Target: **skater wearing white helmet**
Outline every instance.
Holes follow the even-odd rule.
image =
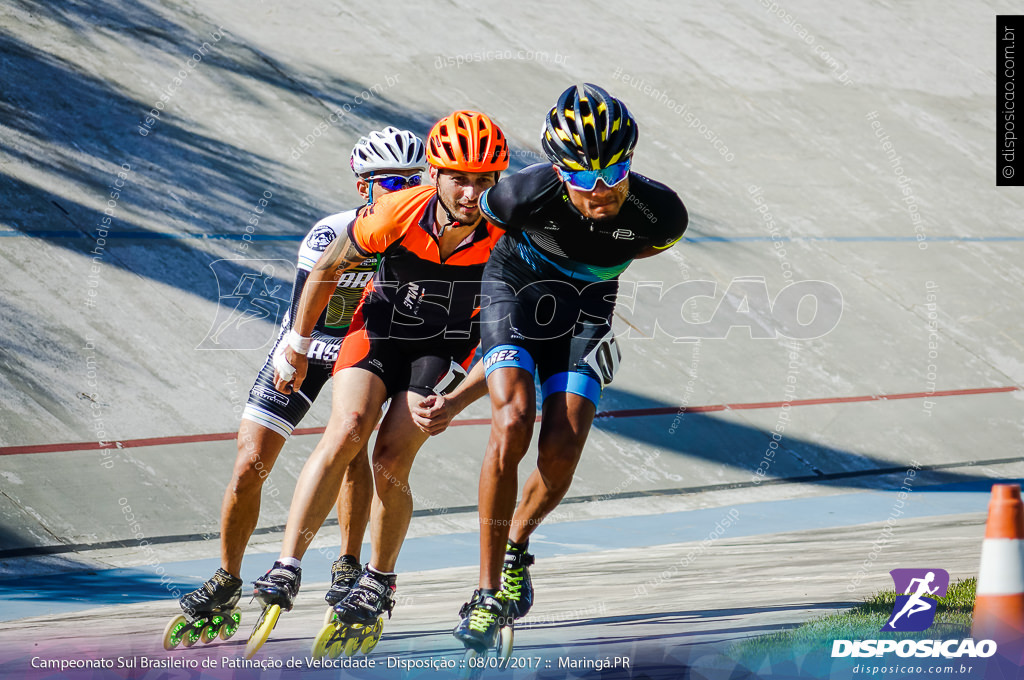
[[[309,371],[300,391],[288,395],[275,390],[273,357],[287,346],[296,346],[291,329],[294,310],[310,273],[326,249],[372,201],[392,192],[419,185],[426,162],[424,143],[414,133],[389,126],[359,139],[351,153],[349,163],[356,177],[355,187],[366,203],[358,208],[330,215],[317,222],[305,237],[299,251],[292,303],[284,318],[278,340],[259,373],[250,392],[237,437],[237,459],[223,499],[221,514],[221,566],[210,580],[178,601],[184,613],[167,626],[164,644],[169,650],[180,642],[188,647],[201,639],[208,643],[219,633],[224,640],[236,631],[240,614],[234,609],[241,595],[240,569],[245,548],[258,523],[262,486],[289,436],[306,414],[328,379],[358,302],[377,267],[377,257],[369,257],[341,277],[304,350],[309,360]],[[330,605],[342,599],[360,572],[360,551],[372,499],[372,478],[365,445],[348,466],[337,506],[341,535],[341,557],[332,567],[332,586],[326,598]]]

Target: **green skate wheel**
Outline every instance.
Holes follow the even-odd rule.
[[[226,641],[235,635],[240,626],[241,620],[241,611],[239,608],[235,608],[225,620],[223,625],[220,629],[219,636],[221,640]]]
[[[201,629],[200,638],[203,644],[209,644],[218,638],[220,626],[212,623],[206,626]]]
[[[244,658],[251,659],[267,640],[275,626],[281,613],[281,607],[278,605],[270,605],[262,613],[248,640],[245,652]]]
[[[170,621],[164,629],[163,638],[163,646],[165,650],[171,651],[177,647],[182,641],[182,633],[188,626],[187,620],[183,615],[179,615]]]
[[[183,647],[190,648],[200,641],[202,629],[197,629],[195,625],[191,625],[182,632],[181,643]]]

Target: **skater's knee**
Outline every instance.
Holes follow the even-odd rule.
[[[538,451],[541,458],[549,458],[560,463],[571,462],[573,466],[580,458],[586,439],[586,432],[579,436],[568,427],[563,428],[542,428],[538,443]]]
[[[376,423],[376,417],[367,414],[354,411],[346,413],[332,413],[329,422],[328,430],[325,434],[325,438],[330,437],[333,447],[339,450],[348,450],[353,449],[357,451],[365,445],[370,432]]]
[[[272,468],[258,459],[254,460],[250,459],[236,465],[230,485],[231,492],[238,497],[251,493],[259,493]]]
[[[326,429],[314,452],[317,457],[332,461],[342,458],[347,465],[356,454],[363,448],[375,422],[366,416],[358,413],[342,414],[332,413]]]
[[[372,469],[375,478],[380,479],[404,481],[411,466],[410,455],[407,447],[402,446],[396,442],[378,440],[374,448]]]
[[[517,400],[512,400],[494,409],[492,415],[492,431],[501,438],[504,442],[515,445],[525,443],[527,445],[532,437],[533,429],[536,418],[535,411],[528,409],[526,405]]]
[[[542,453],[538,460],[538,471],[546,487],[553,491],[566,491],[571,484],[579,457],[570,451],[548,452],[548,456]]]
[[[545,485],[551,494],[557,497],[563,496],[568,490],[571,485],[573,479],[573,475],[571,471],[561,470],[549,470],[545,471],[541,470],[540,474]]]

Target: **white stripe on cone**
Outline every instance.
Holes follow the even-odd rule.
[[[983,541],[976,595],[1003,595],[1024,594],[1024,541],[1015,539],[996,539],[990,538]]]

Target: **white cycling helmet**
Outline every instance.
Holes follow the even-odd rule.
[[[411,132],[390,126],[378,131],[373,131],[367,136],[361,137],[353,149],[350,160],[350,166],[358,177],[370,172],[388,169],[425,169],[426,165],[425,147],[422,140]]]

